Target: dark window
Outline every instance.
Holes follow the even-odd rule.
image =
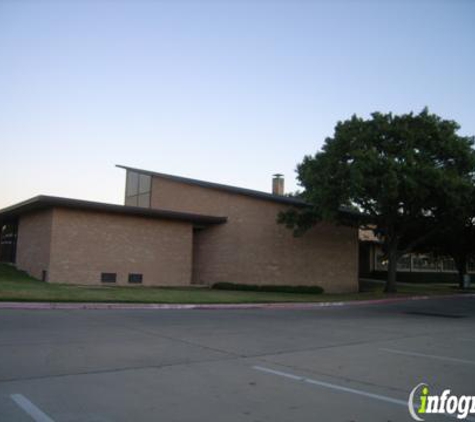
[[[47,272],[48,271],[44,270],[43,269],[42,274],[41,280],[44,282],[48,281],[47,280]]]
[[[0,227],[0,262],[15,263],[16,259],[16,251],[18,224],[17,222],[11,222],[13,223],[8,223]]]
[[[142,283],[143,278],[142,274],[131,273],[130,275],[129,273],[128,282],[131,283]]]
[[[101,282],[106,283],[115,283],[116,281],[116,273],[101,273]]]

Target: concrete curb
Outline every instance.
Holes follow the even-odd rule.
[[[0,309],[39,310],[85,310],[89,309],[94,310],[124,310],[128,309],[135,310],[225,310],[254,309],[313,309],[333,307],[372,305],[380,305],[411,301],[468,297],[473,298],[475,294],[470,294],[465,294],[418,296],[370,300],[364,300],[325,302],[282,303],[260,303],[238,304],[144,304],[122,303],[88,303],[34,302],[0,302]]]

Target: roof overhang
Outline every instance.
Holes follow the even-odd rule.
[[[135,216],[159,219],[179,221],[187,222],[199,225],[204,225],[221,224],[227,222],[227,217],[219,216],[213,216],[164,210],[119,205],[88,201],[59,197],[41,195],[0,210],[0,223],[4,223],[17,219],[22,215],[31,212],[54,208],[65,208],[89,211],[119,214],[129,216]]]

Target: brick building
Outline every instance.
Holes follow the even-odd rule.
[[[283,180],[279,175],[273,179],[273,193],[268,193],[126,167],[118,165],[126,171],[125,206],[53,197],[39,196],[0,211],[0,224],[2,231],[0,242],[0,260],[11,262],[34,277],[52,282],[98,285],[110,283],[121,285],[134,284],[169,286],[208,285],[219,282],[262,284],[320,285],[328,292],[352,292],[358,289],[358,232],[356,228],[320,223],[302,237],[295,238],[289,230],[275,222],[278,213],[290,207],[305,207],[304,201],[283,195]]]

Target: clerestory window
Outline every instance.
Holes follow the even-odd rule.
[[[137,206],[146,208],[150,208],[151,188],[151,176],[149,175],[139,173],[132,171],[127,171],[126,182],[125,205],[132,206]]]

